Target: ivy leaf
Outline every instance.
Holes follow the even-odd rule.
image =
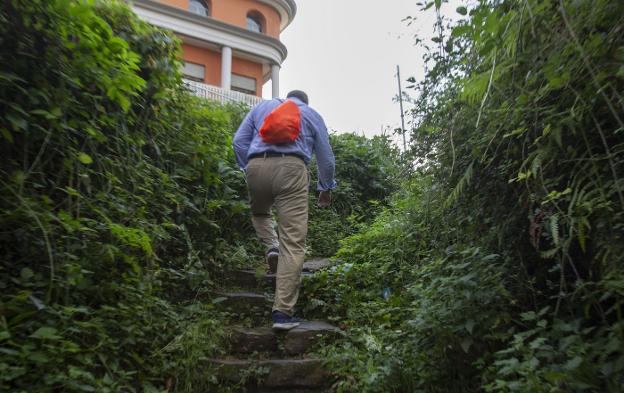
[[[28,126],[27,122],[24,118],[20,117],[16,117],[10,114],[6,114],[6,119],[10,122],[13,127],[14,130],[26,130]]]
[[[468,320],[465,324],[465,327],[467,331],[471,334],[473,333],[473,330],[475,325],[475,321],[471,319],[472,320]]]
[[[566,377],[566,374],[561,372],[552,371],[548,371],[544,373],[544,378],[549,381],[553,383],[558,383]]]
[[[577,369],[582,364],[583,360],[580,356],[576,356],[569,361],[562,367],[566,370],[571,371]]]
[[[4,138],[10,142],[12,145],[14,142],[14,140],[12,134],[5,128],[0,128],[0,132]]]
[[[20,276],[23,282],[28,282],[34,275],[34,274],[31,268],[26,267],[22,269],[21,268]]]
[[[83,152],[82,152],[78,154],[78,160],[83,164],[88,165],[93,163],[93,159],[87,154]]]
[[[469,353],[468,352],[473,343],[473,339],[471,338],[466,338],[460,344],[465,353]]]
[[[467,13],[467,8],[464,6],[459,6],[458,8],[457,6],[456,12],[462,15],[466,15]]]
[[[28,337],[40,339],[54,340],[57,340],[61,338],[61,337],[57,335],[57,329],[50,327],[41,327],[36,331]]]
[[[0,334],[0,342],[4,340],[9,339],[11,337],[11,333],[10,335],[9,331],[1,331]]]
[[[454,28],[453,29],[451,33],[452,38],[453,37],[457,37],[465,35],[471,32],[472,30],[471,26],[469,25],[461,25]]]
[[[524,321],[532,321],[536,319],[536,313],[533,311],[528,311],[530,312],[525,312],[520,314],[521,319]]]

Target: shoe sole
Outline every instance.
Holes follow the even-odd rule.
[[[289,323],[273,323],[273,329],[278,330],[290,330],[300,325],[300,322],[291,322]]]
[[[271,274],[275,274],[277,270],[278,260],[278,254],[275,254],[267,256],[267,263],[269,267],[269,271]]]

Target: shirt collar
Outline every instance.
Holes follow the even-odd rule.
[[[298,98],[296,97],[288,97],[287,100],[291,100],[298,104],[299,105],[306,105],[305,103]]]

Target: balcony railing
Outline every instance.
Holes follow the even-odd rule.
[[[191,92],[197,96],[222,103],[235,102],[235,103],[242,102],[250,106],[254,106],[264,100],[260,97],[230,90],[226,90],[218,87],[186,79],[183,79],[184,84]]]

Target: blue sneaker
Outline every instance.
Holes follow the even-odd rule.
[[[266,256],[266,260],[269,267],[269,271],[271,274],[275,274],[277,270],[279,251],[277,248],[272,248],[267,251]]]
[[[282,312],[276,310],[272,312],[273,329],[286,331],[296,327],[300,325],[303,320],[298,318],[289,316]]]

